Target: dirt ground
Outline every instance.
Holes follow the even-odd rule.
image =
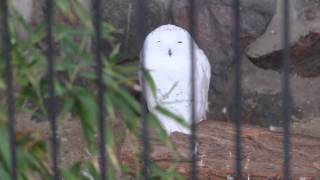
[[[79,120],[73,119],[68,119],[59,124],[59,130],[58,135],[60,138],[59,146],[60,160],[60,164],[62,168],[68,167],[77,162],[80,161],[94,159],[90,154],[87,149],[86,143],[84,138],[81,125]],[[30,135],[36,139],[46,140],[49,144],[48,138],[49,140],[51,130],[48,121],[37,121],[31,120],[31,116],[25,113],[17,115],[16,122],[16,130],[21,133]]]

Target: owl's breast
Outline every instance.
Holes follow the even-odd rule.
[[[190,85],[190,78],[189,74],[185,71],[181,71],[177,72],[178,71],[162,70],[155,70],[151,72],[151,76],[152,76],[156,86],[157,92],[157,100],[160,102],[175,103],[187,101],[189,99]]]

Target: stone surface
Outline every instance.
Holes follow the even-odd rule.
[[[32,14],[34,9],[33,4],[33,0],[13,0],[12,2],[12,6],[18,11],[25,20],[27,22],[31,22],[33,18],[32,16],[33,16]]]
[[[245,122],[268,126],[272,124],[281,125],[282,117],[281,86],[281,26],[282,0],[241,0],[241,47],[254,64],[250,63],[245,57],[243,61],[243,89],[244,118]],[[197,0],[195,6],[196,14],[196,41],[208,56],[212,67],[212,80],[209,98],[210,104],[209,119],[217,119],[226,120],[230,119],[229,108],[232,103],[233,74],[234,64],[232,60],[232,39],[233,23],[232,0]],[[319,40],[319,22],[320,12],[318,0],[294,0],[290,9],[293,24],[291,40],[292,46],[291,58],[294,70],[304,77],[314,77],[312,78],[298,78],[292,74],[293,102],[293,119],[298,122],[310,122],[320,115],[318,94],[319,88],[317,84],[320,66],[318,60],[320,47]],[[120,57],[126,59],[133,59],[138,56],[142,45],[138,42],[137,20],[137,1],[123,0],[103,1],[103,12],[104,20],[112,24],[116,29],[115,42],[121,43]],[[189,5],[187,0],[153,0],[148,2],[148,11],[147,26],[149,31],[162,24],[173,23],[188,29],[189,25],[188,9]],[[36,6],[29,7],[35,3],[31,0],[26,1],[22,5],[19,0],[14,0],[13,4],[26,18],[27,22],[31,22],[40,17],[43,7],[43,1],[39,1]],[[91,8],[88,0],[81,0],[82,3],[87,9]],[[279,70],[271,71],[265,69]],[[308,87],[307,91],[303,87]],[[268,113],[264,109],[269,109]],[[26,6],[30,8],[22,8]]]
[[[198,175],[199,179],[207,180],[212,179],[224,179],[234,177],[235,171],[233,167],[235,158],[234,149],[234,130],[232,124],[213,121],[202,121],[198,127],[198,158],[197,165],[199,174]],[[247,126],[243,127],[242,142],[243,152],[242,156],[243,174],[244,178],[257,179],[282,179],[283,148],[282,141],[283,135],[280,133],[271,132],[258,128]],[[307,179],[315,179],[320,177],[320,170],[319,166],[320,160],[320,139],[306,136],[296,135],[292,135],[291,140],[291,155],[292,179],[306,178]],[[190,173],[190,158],[178,158],[165,147],[157,143],[153,143],[153,150],[150,156],[154,160],[163,168],[174,168],[184,175],[188,177]],[[139,163],[136,159],[136,144],[128,140],[122,148],[121,155],[123,162],[133,170],[139,169]],[[178,133],[174,133],[171,137],[172,141],[176,144],[179,154],[183,156],[188,153],[188,136]]]
[[[132,59],[133,58],[139,57],[139,54],[142,47],[138,38],[139,38],[138,26],[138,0],[110,0],[108,1],[104,0],[103,11],[104,16],[104,20],[112,24],[116,29],[116,41],[121,44],[121,49],[120,58],[126,59],[128,58]],[[157,27],[162,24],[166,24],[168,21],[168,12],[167,14],[168,4],[169,0],[150,0],[146,2],[147,10],[145,15],[146,17],[144,20],[146,24],[147,31],[149,32]]]
[[[233,66],[232,53],[233,51],[232,46],[233,17],[232,0],[216,0],[210,1],[204,0],[200,0],[195,2],[196,20],[196,37],[194,37],[199,45],[204,51],[209,58],[212,68],[212,78],[209,98],[210,106],[209,118],[218,117],[219,119],[225,117],[221,110],[228,105],[232,91],[231,80]],[[246,0],[241,2],[241,15],[242,19],[241,24],[241,43],[243,48],[251,41],[263,33],[268,23],[271,19],[274,13],[275,1],[269,1],[268,0],[258,1]],[[174,0],[171,8],[173,20],[174,23],[187,29],[189,29],[189,21],[188,12],[189,5],[187,0]]]
[[[319,78],[320,72],[320,64],[319,57],[320,45],[319,40],[320,36],[320,23],[319,19],[320,15],[320,10],[319,1],[313,0],[304,0],[300,1],[294,0],[290,9],[291,19],[290,59],[290,67],[291,73],[290,78],[292,101],[292,117],[294,131],[304,134],[320,137],[320,133],[314,129],[320,126],[319,115],[320,117],[320,101],[318,93],[320,90]],[[257,124],[270,126],[271,125],[281,126],[283,119],[282,101],[281,97],[282,89],[282,80],[283,76],[282,69],[282,30],[282,0],[277,0],[277,12],[268,26],[264,34],[249,45],[245,51],[250,61],[246,58],[243,59],[243,87],[245,120]],[[252,61],[254,65],[249,62]]]
[[[59,129],[58,133],[60,138],[59,139],[59,164],[62,168],[66,168],[71,166],[78,161],[82,161],[89,160],[92,158],[89,153],[84,137],[80,122],[79,120],[72,120],[68,118],[63,123],[59,123]],[[51,163],[51,159],[50,135],[51,137],[50,131],[51,131],[49,122],[47,121],[38,122],[31,119],[31,114],[27,113],[20,113],[16,115],[16,129],[17,135],[23,135],[32,137],[34,140],[45,141],[47,142],[49,152],[48,153],[48,162]]]
[[[304,77],[312,77],[320,75],[320,70],[319,55],[320,45],[319,41],[320,35],[320,2],[317,0],[294,0],[290,9],[290,20],[291,24],[290,29],[291,33],[290,40],[291,53],[290,58],[291,69],[296,73]],[[283,9],[282,4],[282,0],[278,0],[277,11],[265,33],[251,44],[248,47],[246,52],[249,58],[257,65],[263,68],[277,70],[281,70],[282,64],[282,29],[282,15]]]
[[[231,80],[233,66],[232,57],[232,39],[233,23],[232,0],[214,0],[212,1],[200,0],[196,1],[196,9],[197,27],[196,40],[199,45],[205,52],[209,58],[212,66],[212,79],[209,99],[210,103],[210,112],[208,117],[214,117],[225,118],[221,110],[228,105],[231,89],[230,78]],[[103,1],[103,19],[113,25],[116,29],[115,38],[115,42],[121,44],[120,59],[135,59],[139,55],[142,44],[139,44],[138,36],[137,17],[138,0],[112,0],[110,1]],[[271,19],[274,13],[275,0],[263,0],[258,3],[254,0],[243,0],[241,4],[242,26],[241,36],[242,40],[242,46],[244,47],[255,38],[262,34],[268,23]],[[187,14],[189,5],[187,0],[152,0],[148,2],[148,14],[146,19],[148,32],[162,24],[173,23],[188,29],[188,22],[189,18]],[[22,11],[27,16],[25,17],[30,19],[29,15],[31,10],[27,12],[28,8]],[[81,2],[87,8],[89,8],[88,0],[82,0]],[[33,11],[40,11],[42,6],[34,6]],[[34,1],[29,0],[30,4]],[[20,0],[14,0],[17,2]]]
[[[107,42],[106,48],[110,48],[109,45],[113,46],[116,44],[121,44],[120,57],[122,59],[136,59],[138,56],[142,47],[138,39],[139,35],[138,28],[138,0],[102,0],[101,3],[103,20],[109,23],[115,27],[114,39],[115,41],[109,44]],[[151,31],[160,25],[168,23],[168,10],[169,0],[149,0],[146,7],[148,8],[146,16],[147,31]],[[13,0],[12,3],[13,7],[21,13],[26,22],[33,24],[37,24],[43,20],[44,10],[44,0],[37,1],[33,0]],[[63,15],[57,10],[55,21],[64,22],[67,24],[72,25],[76,24],[78,20],[72,12]],[[80,0],[81,5],[87,10],[91,9],[91,0]],[[25,37],[28,35],[18,23],[17,25],[17,30],[20,36]]]
[[[44,5],[45,1],[43,0],[36,0],[38,1],[32,0],[12,0],[11,3],[12,3],[10,7],[13,7],[9,10],[11,10],[10,15],[15,16],[18,14],[14,12],[18,11],[26,23],[32,24],[32,25],[40,23],[44,18]],[[19,22],[15,22],[16,29],[15,27],[15,29],[19,37],[23,38],[24,39],[28,37],[28,33],[25,29],[24,25],[23,25]],[[15,11],[12,11],[14,9]]]
[[[246,57],[242,61],[243,64],[242,69],[243,74],[242,77],[243,105],[243,110],[244,122],[251,124],[256,124],[269,127],[272,125],[275,126],[281,126],[283,122],[282,89],[282,83],[283,73],[271,70],[266,70],[259,68],[253,64]],[[292,107],[291,111],[292,113],[291,118],[294,123],[295,131],[305,134],[320,137],[320,132],[314,129],[316,127],[320,127],[320,122],[318,117],[320,117],[320,96],[318,95],[320,91],[319,77],[311,78],[303,78],[293,74],[290,78],[291,89]],[[306,124],[314,124],[311,126]]]
[[[196,40],[199,45],[205,52],[209,58],[211,63],[213,76],[211,84],[210,96],[209,100],[211,104],[209,117],[224,117],[220,110],[227,105],[226,100],[230,95],[230,78],[233,67],[232,58],[232,38],[233,24],[232,1],[216,0],[212,1],[200,0],[195,2],[197,11],[196,15],[197,19],[197,27]],[[142,45],[138,41],[139,34],[137,25],[138,19],[137,15],[138,1],[124,0],[112,0],[110,1],[104,1],[103,10],[104,20],[112,24],[116,29],[115,42],[120,42],[121,46],[120,55],[120,59],[134,59],[139,55]],[[241,20],[242,30],[241,36],[243,47],[244,47],[255,38],[262,34],[268,23],[271,19],[275,11],[275,0],[265,0],[257,2],[253,0],[243,0],[241,7],[242,22]],[[147,20],[146,20],[148,32],[163,24],[172,23],[188,29],[189,19],[187,14],[189,5],[187,0],[152,0],[148,2]]]

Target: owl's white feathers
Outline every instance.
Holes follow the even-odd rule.
[[[147,36],[144,43],[143,52],[144,57],[140,60],[144,59],[145,70],[148,70],[156,86],[156,98],[152,93],[151,89],[146,81],[146,100],[148,109],[158,117],[161,123],[168,134],[175,131],[189,134],[190,132],[189,127],[184,126],[167,116],[155,110],[155,106],[159,105],[168,110],[185,119],[186,123],[190,126],[191,122],[191,85],[190,81],[191,77],[191,63],[190,42],[194,43],[195,69],[195,98],[196,120],[198,122],[205,119],[208,108],[208,95],[211,73],[211,68],[208,59],[204,53],[192,39],[187,31],[177,26],[168,24],[158,27]],[[140,76],[140,82],[142,79]]]

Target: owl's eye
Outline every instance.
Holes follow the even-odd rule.
[[[178,41],[177,43],[182,43],[182,41]]]

